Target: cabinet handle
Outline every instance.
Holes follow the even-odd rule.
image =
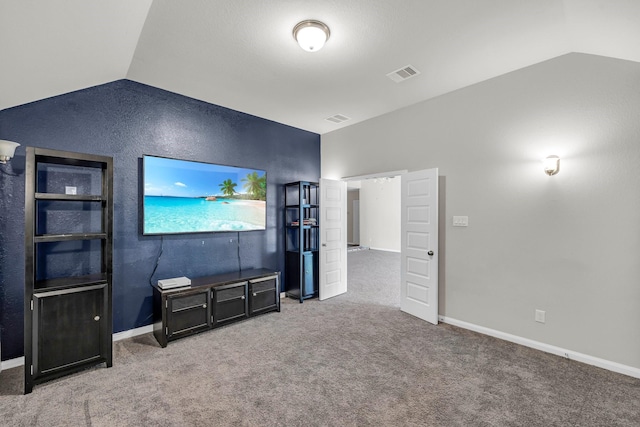
[[[94,317],[95,322],[96,321],[99,321],[100,319],[100,315],[99,317],[98,315]]]

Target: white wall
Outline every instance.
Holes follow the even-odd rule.
[[[384,180],[365,179],[361,181],[360,198],[360,244],[374,249],[399,252],[401,244],[400,224],[401,204],[401,180],[398,176]]]
[[[322,136],[322,176],[327,178],[360,175],[386,170],[438,168],[445,184],[445,216],[445,282],[440,284],[440,315],[634,367],[640,368],[640,197],[640,63],[572,53]],[[561,173],[552,177],[544,175],[540,159],[550,154],[561,156]],[[452,215],[469,215],[469,228],[451,227]],[[534,322],[534,309],[546,310],[546,324]],[[408,85],[429,84],[417,78],[399,84]]]

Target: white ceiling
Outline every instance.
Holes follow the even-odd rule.
[[[5,108],[125,78],[321,134],[518,69],[571,52],[583,52],[640,62],[640,0],[179,0],[0,0],[0,110]],[[324,21],[331,29],[331,38],[322,50],[312,54],[297,47],[291,32],[296,23],[307,18]],[[385,75],[409,64],[422,74],[400,83],[393,82]],[[338,125],[324,119],[339,113],[352,119]]]

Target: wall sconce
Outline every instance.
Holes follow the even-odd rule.
[[[557,174],[559,171],[560,162],[560,158],[558,156],[552,155],[550,156],[549,156],[543,161],[544,165],[544,170],[547,175],[551,176]]]
[[[8,160],[9,160],[14,156],[15,150],[20,144],[18,143],[6,140],[0,140],[0,164],[6,164]]]
[[[315,52],[321,49],[329,38],[330,36],[330,31],[328,26],[320,21],[312,20],[305,20],[296,25],[293,30],[293,36],[303,50],[310,52]]]

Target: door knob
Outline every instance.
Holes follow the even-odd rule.
[[[428,251],[428,255],[431,256],[435,255],[434,254],[434,252],[432,251]]]
[[[99,321],[100,320],[100,316],[95,316],[94,319],[95,321]]]

